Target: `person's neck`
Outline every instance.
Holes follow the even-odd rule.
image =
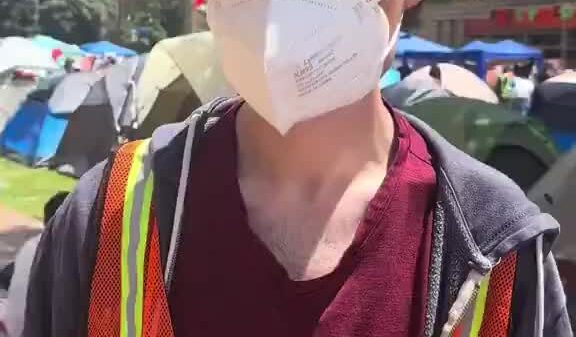
[[[374,165],[380,167],[388,165],[394,137],[394,122],[391,114],[383,103],[379,91],[375,90],[352,105],[337,109],[320,117],[297,124],[283,137],[277,131],[246,104],[240,109],[237,119],[237,128],[239,152],[239,176],[257,176],[275,184],[321,184],[331,180],[351,179],[360,172]]]

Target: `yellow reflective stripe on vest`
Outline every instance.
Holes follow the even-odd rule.
[[[483,319],[484,317],[484,313],[486,305],[486,301],[490,279],[490,274],[484,279],[482,280],[478,295],[476,301],[475,305],[474,310],[470,332],[468,336],[471,337],[478,337],[482,324]]]
[[[121,324],[120,337],[142,337],[142,323],[144,288],[144,276],[145,258],[148,236],[149,219],[152,199],[153,177],[151,170],[151,159],[148,153],[150,141],[146,140],[141,142],[135,152],[128,177],[125,194],[122,228],[121,269]]]

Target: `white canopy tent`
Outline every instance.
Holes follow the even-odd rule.
[[[8,37],[0,40],[0,73],[14,69],[24,69],[57,70],[59,67],[54,60],[50,51],[38,46],[28,39],[20,37]]]

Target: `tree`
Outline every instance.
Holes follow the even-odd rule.
[[[7,36],[28,36],[37,32],[38,30],[36,19],[37,11],[36,13],[37,4],[35,0],[0,0],[0,36],[4,37]]]
[[[71,43],[80,43],[102,39],[108,35],[107,27],[114,26],[118,15],[118,9],[117,0],[0,0],[0,36],[9,36],[13,35],[28,36],[38,33],[46,34]]]
[[[102,39],[108,35],[108,33],[105,28],[110,26],[116,20],[117,12],[117,2],[112,0],[46,0],[41,3],[39,12],[40,16],[39,23],[41,32],[67,42],[79,44],[90,41],[94,41]]]
[[[186,4],[191,0],[137,0],[127,1],[128,6],[120,14],[119,0],[0,0],[0,36],[8,36],[12,35],[25,36],[41,33],[69,43],[78,44],[105,39],[119,42],[141,51],[147,51],[158,41],[169,36],[182,35],[185,18]]]
[[[133,4],[126,16],[120,18],[121,24],[120,23],[121,30],[120,39],[122,43],[135,50],[142,52],[149,51],[155,43],[169,36],[179,35],[181,31],[182,12],[179,8],[180,0],[139,0]]]

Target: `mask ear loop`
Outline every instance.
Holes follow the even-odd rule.
[[[400,18],[399,22],[389,40],[389,42],[385,49],[383,54],[385,59],[388,56],[392,49],[396,44],[399,39],[404,13]]]

